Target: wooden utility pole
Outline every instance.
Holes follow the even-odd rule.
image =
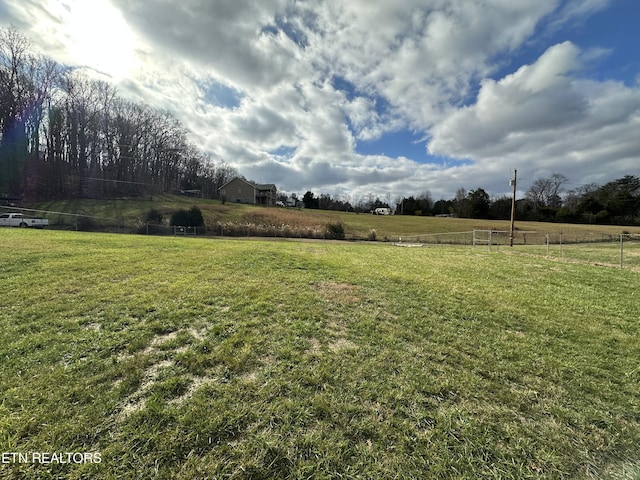
[[[516,199],[517,177],[517,170],[514,170],[514,178],[510,182],[513,188],[512,199],[511,215],[510,230],[510,246],[513,247],[514,237],[515,211],[516,203]]]

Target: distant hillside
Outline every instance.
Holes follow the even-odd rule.
[[[222,203],[216,200],[199,199],[173,195],[161,195],[141,198],[98,200],[93,199],[43,202],[27,207],[39,211],[33,213],[48,218],[53,228],[74,228],[78,219],[89,218],[83,222],[92,230],[118,231],[128,233],[137,231],[144,223],[147,213],[153,209],[159,211],[166,224],[174,210],[196,206],[202,210],[206,226],[205,235],[221,235],[311,237],[321,238],[327,224],[343,224],[346,239],[363,239],[397,241],[400,236],[408,240],[421,235],[420,241],[428,241],[428,235],[462,232],[469,232],[475,229],[509,231],[509,221],[415,216],[382,216],[310,209],[301,209]],[[640,227],[588,225],[516,221],[516,232],[520,242],[525,240],[522,232],[538,232],[538,235],[551,234],[557,236],[562,233],[567,242],[590,238],[599,239],[601,235],[626,232],[640,234]],[[443,236],[439,241],[447,242]]]

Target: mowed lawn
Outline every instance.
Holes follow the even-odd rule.
[[[0,478],[175,479],[382,478],[415,479],[640,478],[640,273],[462,247],[397,248],[387,244],[203,239],[0,229],[0,452],[98,452],[101,463],[7,462],[0,463]]]

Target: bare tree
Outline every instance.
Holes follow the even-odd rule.
[[[456,192],[455,198],[453,202],[453,209],[455,214],[460,217],[468,217],[468,205],[467,192],[465,188],[459,188]]]
[[[180,188],[199,188],[213,196],[222,184],[238,173],[226,163],[216,164],[188,140],[189,133],[171,112],[155,110],[143,104],[129,102],[117,97],[115,88],[108,83],[96,81],[74,71],[62,72],[62,68],[50,58],[30,54],[30,42],[15,29],[0,29],[0,193],[18,193],[32,192],[45,196],[127,195],[151,192],[168,192]]]
[[[0,30],[0,163],[0,170],[3,180],[0,184],[0,189],[13,192],[23,191],[27,186],[28,173],[38,170],[40,139],[40,129],[44,113],[43,108],[60,73],[60,68],[57,63],[45,57],[35,56],[29,52],[30,44],[27,38],[13,28]]]
[[[590,196],[598,190],[599,186],[593,182],[589,184],[583,185],[571,190],[566,192],[566,197],[564,203],[565,206],[572,210],[576,209],[581,201]]]
[[[563,191],[561,186],[568,181],[568,178],[562,174],[558,173],[554,173],[550,178],[540,178],[535,180],[527,192],[526,197],[534,204],[535,208],[546,207],[551,207],[558,208],[562,205],[562,200],[559,194]]]
[[[66,125],[66,151],[68,167],[68,172],[72,177],[72,194],[82,196],[86,194],[94,196],[102,192],[104,186],[99,181],[103,151],[107,150],[105,133],[106,119],[111,113],[112,103],[115,96],[115,89],[105,82],[94,81],[82,75],[70,72],[63,79],[61,83],[61,90],[64,94],[65,98],[64,104]]]

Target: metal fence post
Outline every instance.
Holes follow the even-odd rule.
[[[547,252],[547,256],[549,256],[550,242],[549,234],[547,232],[546,237],[546,242]]]

